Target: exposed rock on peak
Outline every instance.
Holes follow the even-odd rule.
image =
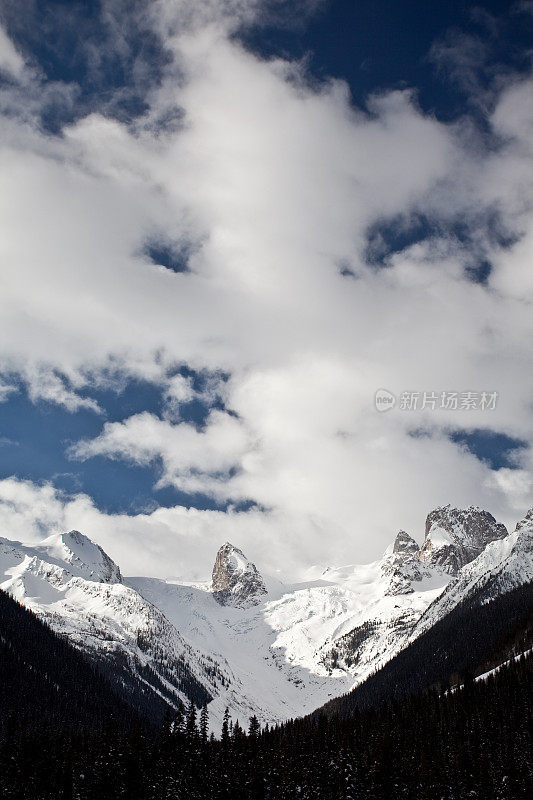
[[[406,553],[415,554],[419,552],[419,546],[417,543],[407,532],[400,530],[395,539],[392,552],[395,553]]]
[[[227,541],[218,551],[213,569],[212,580],[212,591],[215,598],[221,605],[229,605],[244,607],[261,603],[261,596],[267,593],[263,579],[253,563],[248,560],[240,550]]]
[[[530,528],[533,529],[533,508],[529,509],[524,518],[517,523],[515,530],[520,532]]]
[[[419,560],[419,547],[415,540],[407,533],[401,529],[397,535],[393,544],[387,549],[381,565],[382,574],[388,579],[388,585],[385,593],[390,596],[414,593],[413,583],[419,582],[430,575],[429,571]]]
[[[523,519],[517,523],[514,534],[517,536],[517,541],[515,545],[515,551],[523,553],[527,557],[530,562],[533,554],[533,508],[528,511]]]
[[[429,514],[426,520],[425,540],[420,552],[420,559],[455,576],[459,569],[479,556],[490,542],[503,538],[508,535],[507,529],[488,512],[472,506],[463,510],[447,506],[437,508]]]

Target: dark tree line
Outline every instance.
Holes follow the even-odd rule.
[[[199,708],[192,702],[166,714],[162,725],[152,725],[129,708],[84,659],[27,612],[17,606],[28,626],[18,637],[18,653],[0,627],[2,651],[0,762],[0,796],[12,800],[209,800],[375,800],[517,800],[533,796],[531,737],[533,721],[531,687],[532,657],[513,660],[489,679],[476,682],[465,673],[463,686],[451,692],[436,687],[386,700],[353,706],[349,714],[320,713],[263,731],[255,717],[246,722],[246,730],[226,712],[219,740],[208,733],[208,707]],[[33,636],[25,650],[26,634]],[[515,626],[514,639],[522,635]],[[58,666],[57,656],[67,660]],[[9,668],[4,673],[4,655]]]

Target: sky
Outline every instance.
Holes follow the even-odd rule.
[[[32,542],[57,531],[79,529],[103,546],[127,574],[196,579],[209,577],[217,547],[229,539],[265,570],[293,581],[313,565],[358,563],[378,558],[401,528],[423,541],[425,516],[433,507],[480,505],[511,528],[533,504],[533,145],[532,2],[396,2],[381,0],[103,0],[98,2],[0,0],[0,536]]]

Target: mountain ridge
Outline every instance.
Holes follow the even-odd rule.
[[[381,558],[369,564],[326,569],[314,580],[288,586],[266,580],[240,549],[226,541],[216,554],[212,583],[194,585],[149,578],[123,578],[119,568],[100,547],[79,531],[53,535],[33,546],[0,538],[0,585],[93,659],[103,660],[127,683],[136,686],[138,681],[160,701],[172,707],[192,697],[198,705],[208,701],[214,729],[220,725],[226,705],[242,721],[255,713],[262,722],[272,724],[308,713],[361,683],[481,587],[488,597],[497,596],[533,580],[533,509],[527,513],[511,535],[489,513],[473,507],[462,510],[445,505],[428,514],[424,544],[420,547],[411,535],[401,530]],[[444,553],[440,547],[437,531],[448,531]]]

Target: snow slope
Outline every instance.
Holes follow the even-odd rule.
[[[516,587],[533,581],[533,508],[516,526],[515,531],[504,538],[490,542],[477,558],[464,566],[442,594],[432,603],[418,621],[411,634],[411,638],[415,638],[429,628],[439,619],[451,611],[463,600],[477,595],[480,602],[486,602]]]
[[[216,665],[210,656],[199,653],[185,641],[159,610],[122,582],[119,569],[100,548],[77,531],[50,537],[36,547],[0,538],[0,587],[41,617],[57,632],[66,636],[78,648],[113,663],[125,661],[129,673],[155,693],[175,703],[180,698],[186,702],[189,694],[195,693],[207,700],[214,696],[223,677],[224,665]]]

